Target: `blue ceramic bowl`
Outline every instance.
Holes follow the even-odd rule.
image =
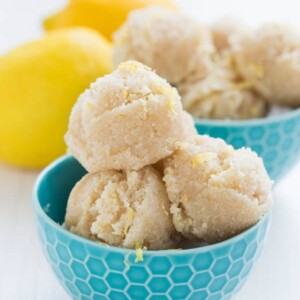
[[[253,149],[263,160],[270,177],[275,180],[279,179],[293,166],[300,156],[300,108],[280,115],[268,118],[238,121],[227,121],[200,119],[195,119],[195,123],[197,130],[200,134],[207,134],[213,137],[220,137],[237,149],[245,146]]]
[[[209,246],[185,250],[144,251],[143,261],[135,262],[135,250],[114,247],[98,243],[82,238],[67,231],[60,225],[64,222],[67,200],[70,192],[75,183],[84,175],[85,171],[73,157],[65,156],[51,164],[48,168],[43,171],[37,180],[34,190],[33,201],[34,210],[38,232],[44,254],[61,284],[73,299],[109,299],[113,300],[132,299],[150,299],[154,300],[173,299],[208,299],[212,300],[223,299],[230,299],[242,286],[247,278],[262,250],[270,219],[270,215],[266,215],[261,221],[246,231],[226,241]]]

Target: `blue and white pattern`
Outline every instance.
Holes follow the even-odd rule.
[[[200,134],[207,134],[213,137],[219,137],[225,140],[226,143],[231,144],[234,148],[249,147],[253,150],[262,158],[269,174],[272,179],[276,180],[283,176],[296,163],[300,156],[300,108],[293,111],[285,113],[279,116],[253,120],[239,121],[220,121],[195,119],[195,123],[197,130]]]
[[[73,299],[108,299],[112,300],[133,299],[158,299],[195,299],[224,300],[229,299],[241,288],[261,253],[271,215],[267,215],[253,227],[231,239],[214,245],[186,250],[144,251],[143,261],[135,262],[135,250],[119,248],[93,242],[70,233],[59,224],[63,222],[68,195],[75,183],[82,177],[85,172],[76,160],[67,156],[51,164],[40,176],[35,187],[33,202],[39,236],[44,253],[51,267],[62,285]]]

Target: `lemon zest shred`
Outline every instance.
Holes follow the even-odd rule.
[[[254,73],[257,77],[258,78],[262,78],[264,76],[265,72],[263,66],[259,64],[255,63],[250,63],[248,66],[249,70]]]
[[[176,148],[182,150],[180,149],[184,149],[185,144],[183,142],[177,141],[176,141],[174,145],[175,147]]]
[[[125,90],[123,94],[124,98],[128,99],[126,98],[128,98],[130,93],[126,90],[126,92]]]
[[[175,115],[177,115],[177,113],[174,108],[174,103],[170,98],[167,103],[168,110]]]
[[[169,214],[165,207],[163,203],[162,204],[162,208],[164,213],[168,216]]]
[[[189,197],[185,194],[184,196],[183,194],[183,199],[184,201],[188,201],[189,199]]]
[[[122,71],[127,72],[132,72],[136,71],[137,67],[138,69],[139,63],[132,61],[126,61],[128,62],[124,62],[119,65],[119,69]]]
[[[144,252],[139,242],[136,242],[135,249],[136,247],[136,252],[135,252],[136,254],[135,263],[140,262],[138,261],[143,261],[144,260],[143,258],[143,254]]]
[[[242,90],[250,88],[252,86],[251,82],[247,81],[241,81],[243,82],[236,83],[234,87],[234,88],[238,90]]]
[[[192,167],[194,170],[201,161],[201,158],[202,154],[197,154],[194,158],[192,162]]]
[[[125,236],[127,235],[129,227],[130,227],[130,225],[132,222],[134,216],[134,212],[133,209],[131,209],[127,212],[126,217],[126,222],[125,226],[124,231],[123,230]]]
[[[95,105],[91,102],[87,102],[86,106],[87,106],[88,109],[94,109],[95,107]]]
[[[130,268],[129,260],[129,256],[130,256],[132,252],[130,250],[126,255],[123,262],[124,262],[125,268],[125,272],[127,272]]]
[[[192,162],[192,167],[193,169],[197,167],[200,163],[204,161],[208,161],[209,160],[217,157],[217,153],[211,152],[203,152],[205,153],[200,153],[195,156]]]

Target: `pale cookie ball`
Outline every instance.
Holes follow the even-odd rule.
[[[143,247],[147,247],[147,249],[167,249],[175,247],[177,235],[174,228],[169,210],[169,202],[163,182],[160,175],[151,167],[146,167],[138,171],[103,171],[98,173],[85,175],[76,185],[73,189],[69,198],[65,220],[66,228],[72,232],[87,238],[107,243],[111,245],[120,246],[128,248]]]
[[[237,234],[256,223],[267,211],[271,204],[271,198],[270,194],[272,184],[267,174],[262,161],[256,154],[249,149],[234,150],[222,140],[204,136],[197,135],[187,139],[175,153],[164,161],[164,179],[171,204],[171,211],[176,230],[188,238],[202,240],[212,243],[224,240]]]
[[[179,12],[172,11],[159,7],[147,7],[149,8],[137,10],[131,13],[123,26],[115,33],[114,38],[113,65],[116,66],[120,63],[129,59],[133,59],[141,62],[156,70],[157,73],[174,85],[180,81],[198,65],[197,68],[206,68],[206,61],[212,46],[209,31],[205,28],[189,17]]]
[[[68,131],[65,138],[69,150],[90,173],[102,170],[112,169],[123,170],[138,170],[144,166],[152,164],[172,154],[176,148],[176,142],[184,139],[189,133],[186,128],[186,124],[182,120],[182,108],[181,101],[176,89],[171,87],[166,81],[158,76],[148,68],[137,62],[129,61],[120,65],[118,69],[111,74],[101,78],[91,85],[90,89],[83,93],[74,107],[71,114]]]
[[[266,114],[267,106],[264,100],[254,92],[249,83],[239,78],[231,65],[229,55],[226,54],[228,62],[224,62],[224,58],[219,58],[210,72],[205,78],[199,80],[192,78],[187,78],[187,80],[180,83],[177,87],[182,99],[183,108],[189,112],[195,117],[199,118],[216,119],[231,119],[235,120],[257,118],[262,117]]]
[[[237,36],[232,40],[232,46],[235,56],[237,67],[240,73],[247,81],[251,82],[256,90],[271,103],[282,105],[295,106],[300,106],[300,100],[300,33],[285,25],[275,24],[269,24],[261,27],[253,32]]]

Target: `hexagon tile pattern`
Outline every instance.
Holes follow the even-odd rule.
[[[238,236],[226,242],[209,247],[187,250],[173,250],[158,252],[145,251],[143,261],[135,262],[135,250],[124,250],[98,244],[74,237],[66,231],[54,226],[45,220],[42,216],[38,214],[37,221],[39,235],[45,255],[61,284],[73,299],[108,299],[112,300],[139,299],[143,300],[184,299],[198,300],[205,299],[209,300],[228,299],[240,289],[260,254],[263,246],[264,239],[271,215],[268,215],[253,228]]]
[[[283,176],[296,162],[300,155],[300,108],[290,113],[285,114],[281,117],[267,119],[236,122],[218,121],[217,122],[195,119],[197,131],[201,134],[206,134],[214,137],[218,137],[224,139],[226,143],[231,144],[234,148],[249,147],[256,152],[263,160],[267,170],[271,178],[276,180]]]

